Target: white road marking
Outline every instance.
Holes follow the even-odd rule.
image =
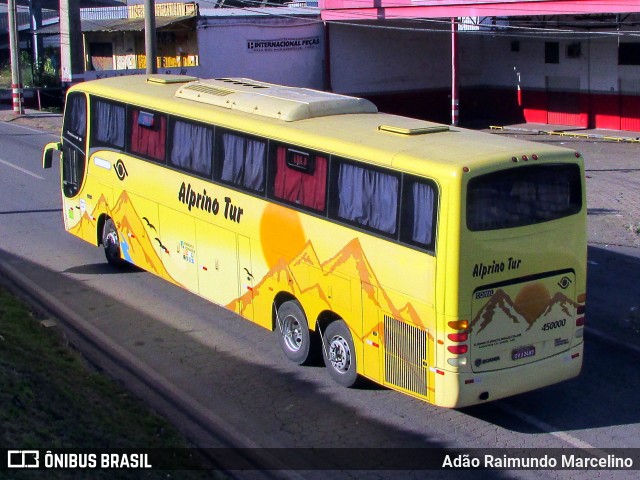
[[[38,175],[30,171],[12,163],[4,160],[0,159],[0,163],[1,163],[7,166],[15,169],[33,177],[44,181],[44,177]]]
[[[60,137],[59,133],[57,136],[55,133],[48,132],[38,129],[18,124],[11,123],[9,122],[5,122],[5,124],[9,125],[12,127],[18,128],[33,132],[39,134],[52,136],[57,138],[61,138]]]
[[[503,402],[496,402],[495,405],[505,412],[535,427],[540,430],[553,436],[579,449],[588,450],[590,454],[596,455],[599,457],[606,458],[607,454],[606,452],[576,438],[563,431],[516,408],[510,406]]]

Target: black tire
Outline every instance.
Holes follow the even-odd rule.
[[[275,331],[278,337],[278,342],[286,357],[290,360],[300,365],[304,365],[309,363],[313,360],[313,356],[314,349],[312,343],[312,337],[304,311],[298,301],[294,300],[290,300],[281,304],[277,310]]]
[[[325,365],[331,377],[339,384],[347,388],[355,386],[359,381],[359,377],[357,372],[356,355],[353,340],[348,327],[342,320],[337,320],[330,324],[323,333],[323,356]]]
[[[117,268],[121,268],[127,263],[121,258],[119,238],[115,224],[111,218],[107,218],[104,224],[102,234],[102,242],[104,249],[105,256],[109,264]]]

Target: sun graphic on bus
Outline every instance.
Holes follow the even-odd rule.
[[[519,292],[513,302],[515,310],[526,319],[529,324],[531,324],[542,315],[549,305],[551,298],[549,291],[542,283],[534,283],[529,285],[525,285]]]
[[[304,231],[300,221],[300,217],[298,213],[290,209],[284,208],[270,203],[265,209],[261,219],[260,228],[260,234],[262,250],[265,260],[270,269],[283,257],[287,262],[294,258],[304,248],[306,240]]]

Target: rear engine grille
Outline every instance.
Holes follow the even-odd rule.
[[[385,315],[384,322],[385,366],[385,378],[387,383],[397,386],[424,396],[427,396],[427,373],[423,363],[427,358],[427,338],[428,332]]]

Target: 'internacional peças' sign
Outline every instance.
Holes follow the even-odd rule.
[[[247,48],[248,52],[269,52],[276,51],[299,50],[315,48],[319,48],[320,44],[320,36],[312,36],[314,37],[296,38],[273,39],[263,40],[247,40]]]

